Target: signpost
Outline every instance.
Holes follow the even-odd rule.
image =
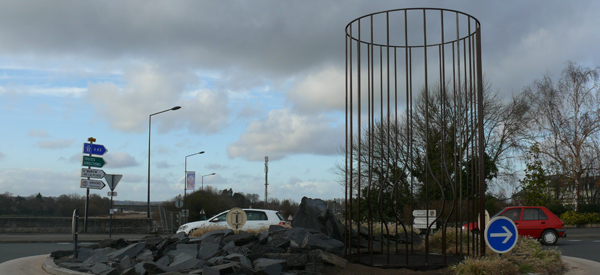
[[[413,210],[414,222],[413,224],[414,228],[423,229],[427,229],[431,224],[431,229],[436,229],[437,227],[435,223],[434,222],[437,218],[436,214],[436,210]],[[427,220],[429,220],[429,224],[428,225]]]
[[[233,228],[236,234],[238,233],[239,228],[243,227],[245,224],[247,220],[247,215],[244,210],[243,210],[239,208],[233,208],[227,213],[226,218],[227,224]]]
[[[105,174],[105,173],[103,170],[99,169],[92,169],[82,168],[81,171],[81,177],[96,178],[104,178]]]
[[[104,155],[108,151],[104,145],[98,144],[87,143],[83,143],[83,153],[86,154]]]
[[[81,179],[80,186],[80,188],[96,189],[100,190],[104,188],[106,185],[103,181],[99,180],[95,180]]]
[[[518,237],[518,230],[516,226],[513,221],[509,218],[500,216],[494,218],[488,223],[486,227],[484,236],[486,243],[490,249],[497,253],[505,253],[513,249],[517,241]]]
[[[117,192],[114,192],[114,190],[123,176],[124,175],[116,174],[106,174],[105,178],[108,185],[111,191],[108,193],[111,198],[110,216],[109,227],[109,237],[112,237],[112,217],[114,213],[113,206],[113,196],[117,196]]]
[[[117,174],[106,174],[105,179],[107,184],[111,190],[112,191],[114,191],[120,180],[122,179],[123,175]]]
[[[95,167],[101,168],[108,163],[101,157],[83,156],[82,161],[82,166]]]

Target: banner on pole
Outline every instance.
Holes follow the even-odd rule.
[[[186,171],[186,185],[187,185],[186,189],[189,190],[194,190],[195,188],[195,171]]]

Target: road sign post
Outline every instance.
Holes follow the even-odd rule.
[[[485,229],[484,236],[486,243],[490,249],[497,253],[505,253],[513,249],[517,241],[518,237],[518,230],[516,226],[512,220],[506,217],[499,216],[492,219],[487,225]]]
[[[233,208],[227,213],[226,218],[227,224],[233,228],[236,235],[238,232],[239,228],[243,227],[245,224],[247,220],[247,215],[244,210],[243,210],[239,208]]]

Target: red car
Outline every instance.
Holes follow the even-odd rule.
[[[546,208],[542,206],[516,206],[514,207],[506,207],[491,218],[498,216],[502,216],[510,218],[515,224],[518,230],[519,236],[527,236],[538,239],[545,245],[555,245],[559,237],[567,237],[562,220],[555,215]],[[472,231],[478,230],[477,223],[471,223],[463,225],[463,229],[468,229]]]

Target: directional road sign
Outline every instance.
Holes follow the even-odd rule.
[[[106,174],[105,178],[107,183],[107,184],[111,190],[113,192],[119,182],[123,176],[124,175],[116,174]]]
[[[108,151],[104,145],[98,144],[87,143],[83,143],[83,153],[88,154],[103,155]]]
[[[517,241],[518,237],[518,231],[516,226],[510,218],[499,216],[492,219],[487,225],[485,229],[485,233],[484,237],[488,247],[497,253],[505,253],[511,250],[515,245]]]
[[[93,180],[81,179],[80,185],[80,189],[81,188],[98,189],[99,190],[103,189],[106,185],[103,181],[99,180]]]
[[[81,177],[98,178],[102,178],[105,176],[105,172],[103,170],[99,169],[92,169],[82,168],[81,171]]]
[[[99,168],[103,167],[103,166],[108,163],[101,157],[95,157],[87,156],[83,156],[82,166],[98,167]]]
[[[435,217],[436,215],[436,210],[413,210],[413,216],[418,217],[422,217],[426,216]]]

